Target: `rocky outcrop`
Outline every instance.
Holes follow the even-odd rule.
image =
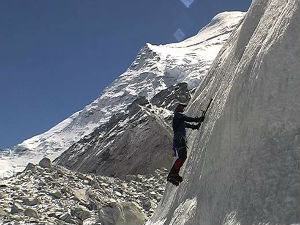
[[[167,171],[161,170],[157,170],[151,175],[133,175],[127,176],[122,180],[116,178],[84,174],[70,171],[60,166],[53,165],[51,168],[43,167],[39,165],[30,164],[24,171],[15,176],[2,181],[2,188],[0,188],[0,221],[4,221],[4,224],[16,225],[20,222],[28,224],[63,224],[67,223],[72,224],[95,224],[106,221],[104,218],[115,218],[115,224],[121,224],[122,220],[126,224],[140,224],[150,217],[157,206],[163,194]],[[111,211],[105,209],[110,205],[114,205]]]
[[[52,168],[52,164],[50,159],[45,157],[46,158],[44,158],[39,162],[39,166],[44,167],[42,168],[47,168],[51,169]]]

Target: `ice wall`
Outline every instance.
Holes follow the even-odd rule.
[[[188,109],[187,114],[196,116],[200,114],[200,109],[204,109],[210,98],[215,98],[201,130],[197,132],[193,131],[189,133],[189,157],[183,169],[184,182],[178,187],[167,185],[165,194],[156,212],[147,225],[215,225],[222,224],[226,225],[277,224],[300,224],[300,165],[300,25],[300,0],[255,0],[252,4],[243,22],[220,52],[206,78],[195,94]]]

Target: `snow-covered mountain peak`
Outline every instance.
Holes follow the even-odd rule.
[[[165,75],[170,75],[177,78],[175,79],[179,82],[184,82],[188,83],[190,89],[199,85],[209,69],[211,64],[223,45],[229,37],[231,33],[242,20],[245,14],[244,12],[238,12],[224,12],[215,16],[210,23],[203,28],[194,36],[180,42],[163,45],[152,45],[148,43],[146,47],[156,54],[151,55],[158,55],[160,60],[160,64],[164,65]],[[197,65],[190,70],[190,65]],[[188,70],[184,69],[188,67]]]
[[[244,12],[234,11],[232,12],[223,12],[216,15],[211,21],[211,22],[201,29],[196,35],[186,39],[186,40],[177,43],[173,43],[165,45],[167,47],[174,48],[178,48],[183,47],[181,48],[191,47],[205,41],[209,42],[211,40],[215,38],[218,40],[218,37],[227,33],[231,33],[231,32],[236,26],[237,21],[240,22],[244,18],[245,14]]]

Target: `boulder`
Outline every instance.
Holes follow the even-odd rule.
[[[104,225],[142,225],[144,224],[146,220],[146,216],[144,214],[136,204],[131,202],[124,202],[120,203],[112,202],[114,203],[109,203],[101,208],[99,212],[99,222]]]
[[[9,187],[5,184],[0,183],[0,189],[3,189]]]
[[[7,215],[8,214],[2,207],[1,205],[0,208],[0,217],[3,217]]]
[[[41,166],[43,168],[50,168],[51,169],[52,168],[52,164],[50,159],[45,157],[46,158],[44,158],[39,162],[39,166]]]
[[[150,200],[148,199],[146,199],[142,201],[142,205],[145,210],[150,210],[150,209],[152,206],[152,204]]]
[[[7,195],[7,194],[1,191],[0,192],[0,199],[2,199],[8,196]]]
[[[59,217],[59,219],[64,221],[68,223],[74,224],[75,222],[70,214],[71,213],[66,213],[64,214]]]
[[[24,215],[29,217],[38,218],[38,214],[34,209],[28,208],[26,210],[25,208]]]
[[[74,189],[73,192],[74,196],[73,199],[77,201],[78,201],[84,205],[87,205],[89,203],[89,199],[86,192],[87,192],[87,188],[82,188],[84,189]]]
[[[19,203],[15,202],[11,208],[11,214],[21,213],[24,212],[24,209]]]
[[[66,196],[70,196],[72,193],[73,192],[71,188],[67,186],[66,186],[62,188],[61,187],[60,191],[62,194]]]
[[[78,206],[80,207],[76,207],[76,208],[71,210],[71,215],[72,215],[83,221],[84,220],[90,217],[91,217],[91,213],[87,210],[85,208]]]
[[[55,198],[60,199],[62,197],[62,193],[58,190],[54,191],[48,194],[54,197]]]
[[[29,206],[33,206],[38,204],[39,202],[38,198],[34,197],[36,198],[30,198],[26,197],[24,198],[23,199],[23,204]]]

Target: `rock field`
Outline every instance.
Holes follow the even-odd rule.
[[[163,194],[165,188],[167,172],[165,169],[156,170],[154,174],[150,175],[128,175],[122,180],[118,178],[99,176],[92,174],[84,174],[70,171],[61,166],[53,165],[49,159],[45,158],[37,165],[29,163],[24,171],[19,173],[12,177],[0,181],[0,224],[85,224],[114,225],[123,224],[142,225],[152,214]]]

